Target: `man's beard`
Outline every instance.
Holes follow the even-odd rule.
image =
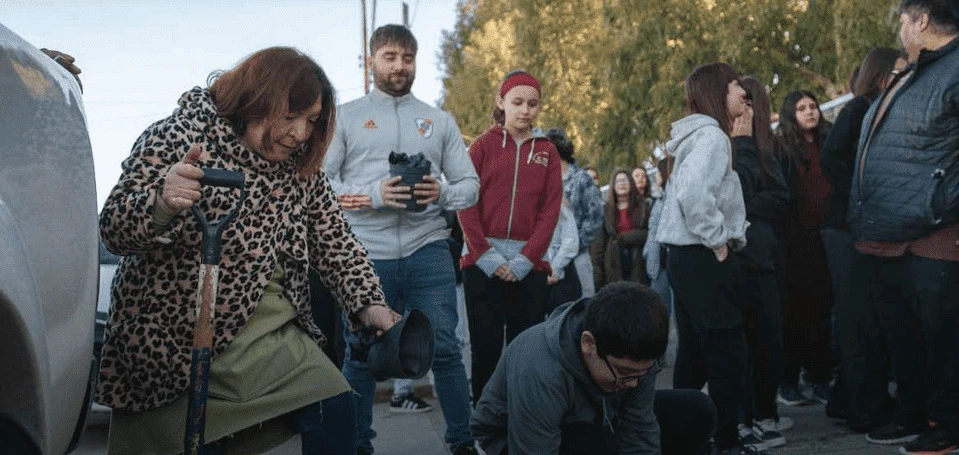
[[[385,73],[379,73],[374,71],[374,85],[380,90],[392,96],[402,96],[410,93],[415,77],[415,73],[409,72],[393,73],[392,75]]]

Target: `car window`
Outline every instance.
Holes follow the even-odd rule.
[[[118,264],[120,257],[107,249],[101,240],[99,243],[99,264]]]

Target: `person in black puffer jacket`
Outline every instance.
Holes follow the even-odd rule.
[[[864,118],[853,177],[848,220],[856,249],[863,254],[865,282],[873,284],[873,303],[880,327],[890,339],[891,355],[898,388],[898,401],[893,423],[870,432],[867,439],[880,444],[915,439],[902,445],[902,454],[945,453],[959,448],[959,341],[956,329],[959,325],[959,0],[903,0],[900,6],[900,37],[911,65],[893,80],[884,94],[875,102]]]

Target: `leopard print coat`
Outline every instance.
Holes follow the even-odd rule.
[[[111,192],[100,215],[101,235],[107,248],[123,256],[112,284],[112,299],[97,387],[97,401],[112,408],[137,412],[170,403],[187,391],[201,254],[201,232],[189,211],[182,211],[159,234],[152,229],[153,208],[168,168],[182,159],[192,144],[200,144],[204,150],[198,165],[244,172],[247,197],[236,220],[224,230],[214,325],[213,357],[224,351],[252,315],[277,265],[285,269],[285,295],[297,309],[296,324],[321,346],[325,337],[313,322],[309,300],[308,267],[314,267],[348,313],[352,327],[358,325],[357,313],[369,304],[385,305],[385,299],[371,261],[345,220],[324,172],[308,177],[296,177],[294,159],[273,164],[240,143],[228,121],[218,116],[208,90],[197,87],[183,94],[173,115],[148,127],[134,144],[131,155],[122,163],[122,176]],[[198,206],[211,223],[222,218],[238,201],[238,190],[204,187]]]

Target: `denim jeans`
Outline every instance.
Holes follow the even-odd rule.
[[[464,291],[461,283],[456,286],[458,320],[455,332],[460,344],[461,355],[463,359],[470,359],[470,341],[467,323],[467,318]],[[396,396],[404,395],[413,392],[413,380],[409,379],[393,379],[393,395]],[[471,362],[464,361],[467,379],[470,379]],[[435,381],[431,379],[431,386],[435,386]]]
[[[469,430],[470,407],[469,390],[458,339],[455,332],[458,320],[456,294],[456,284],[452,259],[446,241],[438,241],[426,245],[409,256],[396,260],[373,260],[374,266],[389,305],[403,315],[414,309],[422,310],[430,320],[434,332],[435,352],[432,368],[435,380],[435,387],[447,426],[445,440],[452,448],[473,442]],[[343,373],[356,392],[357,410],[356,424],[358,441],[358,448],[373,452],[372,440],[376,434],[371,427],[373,399],[375,394],[375,382],[370,375],[366,364],[352,359],[350,345],[356,342],[356,335],[344,328],[347,347]]]
[[[672,317],[674,303],[673,302],[673,292],[671,287],[667,270],[665,269],[661,269],[656,279],[651,280],[649,287],[661,297],[667,308],[667,316]]]

